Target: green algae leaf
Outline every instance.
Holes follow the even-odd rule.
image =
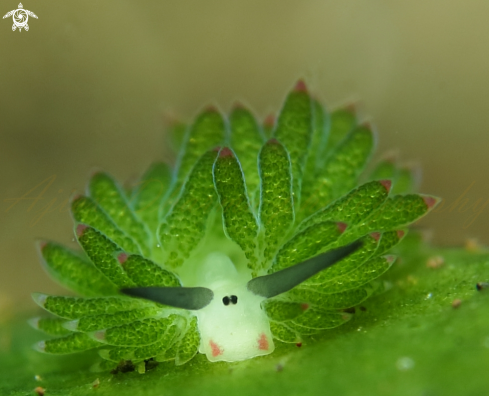
[[[300,286],[293,289],[285,295],[293,301],[305,303],[325,309],[347,309],[358,305],[367,299],[374,291],[374,289],[368,285],[366,287],[334,293],[328,293],[328,288],[321,288],[317,286]]]
[[[293,319],[303,313],[304,309],[303,304],[294,302],[286,301],[279,299],[267,299],[262,305],[266,312],[268,317],[272,320],[281,322],[282,321]]]
[[[163,334],[158,341],[143,347],[134,348],[118,347],[113,349],[101,350],[100,355],[105,359],[118,363],[122,360],[130,360],[135,363],[157,356],[166,351],[171,342],[177,333],[177,326],[170,326]]]
[[[345,194],[357,185],[359,177],[367,163],[373,151],[375,144],[374,134],[372,128],[368,125],[359,125],[353,129],[333,151],[328,156],[323,165],[319,167],[317,180],[302,208],[304,217],[311,214],[325,206],[333,200],[338,198]]]
[[[177,366],[182,365],[186,363],[192,359],[196,354],[198,350],[200,342],[200,335],[198,331],[197,324],[197,317],[192,317],[187,323],[187,327],[185,333],[182,338],[178,341],[176,354],[175,358],[175,362]]]
[[[147,345],[156,342],[159,338],[161,334],[163,334],[167,327],[171,325],[172,320],[168,318],[145,318],[147,319],[138,320],[131,323],[109,328],[91,334],[93,338],[102,343],[117,346],[138,346]]]
[[[170,116],[165,119],[168,124],[168,130],[167,134],[169,142],[172,148],[175,152],[179,152],[182,148],[184,144],[187,130],[188,126],[183,122]]]
[[[167,327],[165,331],[159,334],[157,339],[147,345],[136,347],[122,347],[112,346],[108,349],[103,349],[99,351],[99,355],[105,359],[118,363],[123,360],[131,360],[136,363],[160,355],[168,350],[169,345],[179,336],[180,332],[179,327],[175,324],[178,319],[178,315],[171,315],[164,320]],[[110,367],[115,369],[115,364]]]
[[[391,267],[395,260],[395,256],[390,255],[388,256],[383,256],[374,258],[369,260],[348,273],[325,282],[321,284],[322,290],[326,293],[333,293],[348,290],[356,289],[372,281],[382,275]]]
[[[392,181],[392,194],[406,194],[415,192],[419,186],[421,178],[421,168],[416,164],[399,165],[397,159],[397,155],[390,153],[380,160],[367,178],[371,180],[380,180],[387,179]]]
[[[393,155],[388,155],[377,163],[375,167],[368,177],[371,180],[390,180],[394,182],[394,184],[397,179],[399,170],[396,159]]]
[[[346,106],[332,112],[330,116],[329,131],[327,145],[322,156],[323,164],[329,154],[336,149],[338,145],[357,125],[357,120],[354,108],[351,106]]]
[[[145,347],[135,348],[128,358],[133,360],[138,361],[151,358],[159,355],[168,349],[168,348],[179,334],[179,328],[175,325],[170,325],[161,336],[158,341]]]
[[[323,116],[328,119],[323,121],[328,123],[323,126],[323,139],[317,148],[312,143],[310,153],[312,153],[316,150],[313,173],[311,175],[312,164],[309,164],[303,185],[304,196],[302,197],[300,219],[305,218],[327,205],[332,198],[331,183],[330,177],[325,171],[325,165],[327,161],[333,161],[332,157],[338,149],[338,147],[353,130],[357,125],[356,115],[351,107],[345,107],[332,112],[331,114]],[[320,130],[321,114],[317,108],[319,101],[314,102],[315,115],[314,132],[316,133]]]
[[[113,314],[117,312],[126,311],[147,306],[152,304],[139,300],[114,297],[96,297],[92,298],[74,297],[54,296],[38,293],[34,293],[33,298],[35,302],[47,311],[62,318],[71,319],[77,319],[86,316],[90,316],[102,314]]]
[[[381,255],[386,253],[403,240],[408,230],[400,230],[389,231],[381,233],[381,238],[380,242],[376,251],[376,255]]]
[[[350,320],[352,316],[345,312],[326,312],[318,309],[310,308],[305,311],[304,313],[291,321],[292,322],[289,326],[293,324],[294,328],[298,326],[311,329],[330,329],[341,325]]]
[[[234,107],[229,116],[230,130],[231,130],[230,141],[231,147],[239,160],[243,172],[246,176],[246,187],[251,200],[254,200],[255,194],[258,190],[260,183],[257,164],[259,152],[264,142],[264,135],[254,116],[249,110],[239,105]]]
[[[313,110],[313,129],[310,146],[304,173],[304,184],[313,184],[319,164],[324,163],[324,152],[329,143],[330,133],[330,115],[319,101],[314,98],[312,102]]]
[[[301,185],[308,149],[310,145],[313,131],[313,125],[314,119],[312,101],[304,82],[299,81],[293,90],[287,97],[280,113],[273,133],[273,137],[280,141],[286,148],[289,153],[292,165],[292,169],[294,188],[294,193],[296,202],[300,202],[300,197]]]
[[[37,317],[29,320],[29,324],[34,328],[41,331],[46,334],[55,336],[58,335],[65,335],[71,332],[64,326],[67,321],[65,319],[50,317]]]
[[[87,255],[98,269],[111,281],[119,287],[126,287],[135,286],[134,282],[130,279],[115,255],[123,250],[104,235],[97,230],[83,224],[79,224],[76,229],[78,241]]]
[[[102,358],[107,360],[106,364],[112,369],[115,367],[115,363],[125,360],[129,360],[136,348],[132,347],[115,347],[110,349],[100,349],[99,354]],[[153,343],[149,345],[154,345]]]
[[[138,253],[142,252],[139,245],[119,228],[100,207],[94,200],[89,197],[83,196],[79,196],[74,198],[71,205],[71,209],[73,217],[76,222],[88,225],[98,230],[104,234],[127,252]]]
[[[39,342],[36,347],[39,351],[51,354],[67,354],[84,351],[98,347],[100,343],[92,339],[87,335],[83,333],[75,333],[62,337],[61,337]]]
[[[224,144],[228,134],[227,129],[222,116],[215,108],[208,108],[199,115],[187,132],[182,150],[180,154],[178,169],[178,181],[181,186],[185,179],[201,156],[204,153],[216,147]]]
[[[333,281],[341,283],[349,278],[350,274],[359,268],[376,254],[382,237],[379,233],[365,236],[361,239],[362,247],[333,266],[315,275],[302,284],[309,286],[312,285],[319,285]]]
[[[125,195],[122,190],[114,180],[107,173],[99,172],[91,177],[88,188],[90,196],[95,201],[120,229],[137,242],[144,255],[150,255],[151,237],[147,228],[137,217],[130,207]]]
[[[42,257],[42,263],[49,274],[60,283],[72,290],[86,296],[109,295],[117,293],[116,286],[105,276],[87,259],[80,254],[53,242],[41,242],[39,245],[39,250]]]
[[[252,210],[246,189],[244,178],[239,162],[233,152],[227,148],[223,148],[219,153],[213,168],[214,181],[220,204],[222,207],[223,221],[225,231],[229,238],[237,243],[243,250],[248,260],[248,266],[255,271],[259,268],[255,252],[256,248],[256,239],[259,228],[256,218]]]
[[[173,287],[177,287],[181,286],[181,283],[177,276],[161,267],[152,261],[141,256],[137,255],[128,255],[124,253],[118,254],[118,260],[125,272],[132,281],[140,287],[150,286]]]
[[[154,316],[162,310],[155,307],[146,307],[146,308],[127,310],[110,314],[102,314],[98,315],[84,316],[79,319],[65,323],[64,327],[73,331],[86,332],[91,332],[121,325],[133,322],[133,321],[149,317]]]
[[[165,252],[165,264],[174,268],[180,266],[202,239],[205,235],[206,223],[212,209],[217,201],[217,197],[214,186],[212,170],[215,159],[218,153],[214,150],[210,150],[200,157],[200,158],[193,168],[181,191],[178,200],[164,219],[158,231],[159,239],[162,248]]]
[[[412,193],[416,191],[420,183],[420,179],[421,169],[418,167],[420,166],[413,165],[409,166],[399,167],[397,178],[393,188],[393,194],[401,194]]]
[[[283,146],[277,140],[272,139],[265,144],[260,152],[259,159],[259,164],[261,184],[261,191],[259,213],[260,222],[263,227],[265,247],[264,255],[265,263],[272,259],[280,242],[282,242],[287,232],[293,224],[295,215],[292,188],[292,176],[289,155]]]
[[[137,184],[131,196],[130,203],[132,208],[141,220],[147,224],[152,236],[154,235],[160,222],[162,206],[169,193],[171,183],[173,179],[173,173],[171,167],[165,163],[162,162],[154,164],[146,171]]]
[[[391,197],[376,211],[371,214],[364,224],[360,225],[354,229],[353,233],[357,235],[361,235],[369,232],[383,230],[390,230],[403,227],[415,221],[423,216],[435,207],[439,203],[439,199],[433,196],[417,194],[409,194],[405,195],[398,195]]]
[[[294,330],[282,322],[278,322],[271,320],[270,323],[270,327],[275,340],[285,343],[298,343],[301,341],[301,337],[298,332]]]
[[[337,198],[352,189],[355,185],[359,176],[366,164],[373,150],[375,143],[372,128],[367,125],[360,125],[353,129],[346,137],[332,154],[327,159],[321,171],[323,175],[327,178],[329,189],[328,194],[331,199]]]
[[[326,147],[328,147],[330,115],[325,110],[320,102],[314,99],[312,104],[313,108],[313,128],[309,150],[303,174],[303,178],[301,194],[301,199],[303,202],[307,202],[314,190],[318,173],[319,166],[323,164]]]
[[[177,333],[177,337],[173,338],[166,346],[166,350],[163,351],[155,355],[154,360],[158,362],[163,362],[174,361],[176,357],[178,348],[179,346],[179,340],[177,340],[178,336],[182,334],[181,333],[181,332]]]
[[[330,245],[340,237],[343,231],[342,225],[332,221],[328,221],[316,224],[298,233],[283,245],[278,252],[271,268],[269,272],[275,272],[279,270],[304,261],[321,253]]]
[[[387,199],[390,189],[391,183],[387,180],[380,180],[366,183],[354,189],[344,196],[338,199],[305,220],[300,224],[300,229],[304,229],[307,227],[321,222],[334,220],[344,222],[350,226],[358,224],[369,216],[372,212],[380,207]]]

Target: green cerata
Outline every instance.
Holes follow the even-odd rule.
[[[303,81],[299,81],[288,95],[276,120],[261,125],[247,107],[236,105],[227,117],[214,108],[207,108],[189,125],[176,123],[170,131],[179,148],[176,164],[154,163],[133,188],[123,188],[108,174],[99,171],[90,179],[86,195],[73,197],[71,204],[75,235],[81,249],[76,251],[52,242],[38,243],[43,266],[55,280],[77,293],[79,297],[33,294],[34,300],[52,315],[31,320],[33,326],[54,337],[38,343],[36,349],[49,354],[66,354],[97,348],[101,359],[97,369],[112,369],[127,362],[144,372],[145,362],[174,360],[177,365],[185,364],[199,352],[212,361],[237,361],[273,353],[274,342],[299,343],[305,337],[342,325],[352,317],[351,310],[374,293],[381,283],[377,279],[391,267],[396,258],[387,252],[406,236],[406,227],[428,213],[439,201],[437,197],[413,193],[416,182],[414,173],[390,160],[383,160],[367,174],[364,170],[374,150],[375,138],[371,125],[359,123],[353,111],[348,106],[329,113],[309,93]]]

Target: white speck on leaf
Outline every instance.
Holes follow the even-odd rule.
[[[407,371],[412,369],[415,365],[415,364],[414,360],[409,357],[401,357],[397,360],[396,365],[397,369],[400,371]]]

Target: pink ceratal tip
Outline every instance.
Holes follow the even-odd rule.
[[[404,237],[405,233],[403,230],[397,230],[397,233],[398,239],[402,239]]]
[[[106,330],[102,330],[94,333],[94,338],[101,341],[104,341],[106,337]]]
[[[117,255],[117,259],[120,264],[123,265],[127,260],[129,255],[127,253],[123,252]]]
[[[97,177],[104,174],[105,173],[101,170],[99,169],[95,169],[91,172],[90,177],[92,178]]]
[[[294,88],[294,92],[307,92],[307,88],[305,83],[304,80],[300,79],[301,80],[298,80]]]
[[[266,116],[263,122],[264,126],[270,128],[274,126],[276,118],[274,114],[270,114]]]
[[[440,200],[432,196],[425,195],[424,197],[423,195],[423,199],[429,210],[430,209],[431,209],[438,204],[439,201]]]
[[[77,237],[82,237],[85,231],[88,227],[87,225],[83,224],[78,224],[76,228],[76,233]]]
[[[296,347],[301,348],[302,346],[302,342],[297,342],[296,345]]]
[[[71,198],[71,202],[75,202],[82,198],[83,196],[84,195],[78,193],[74,195]]]
[[[389,191],[390,193],[390,190],[392,186],[392,181],[387,179],[385,180],[379,180],[380,183],[384,186],[388,193]]]
[[[217,106],[213,105],[209,105],[204,108],[204,112],[212,112],[217,113],[218,111],[218,110]]]
[[[336,224],[338,229],[341,234],[345,232],[345,231],[348,226],[346,223],[342,222],[337,222]]]
[[[352,115],[356,115],[357,114],[358,102],[351,102],[347,104],[342,108],[346,111],[352,114]]]
[[[38,242],[39,250],[42,252],[48,244],[46,241],[42,240],[41,240],[39,241]]]
[[[213,148],[212,151],[217,152],[219,152],[221,150],[221,146],[217,146]]]
[[[244,110],[246,108],[241,102],[237,101],[233,103],[232,107],[232,111],[239,110]]]
[[[161,117],[166,126],[172,127],[177,125],[181,123],[180,122],[179,118],[174,110],[171,109],[164,112],[163,113]]]
[[[386,255],[388,256],[384,256],[386,260],[389,264],[393,264],[397,258],[395,255]]]
[[[374,128],[372,122],[368,120],[364,121],[360,124],[360,126],[369,130],[369,131],[373,131]]]
[[[220,151],[219,153],[219,157],[222,158],[229,157],[233,157],[233,151],[227,147],[223,147]]]
[[[305,310],[309,309],[309,304],[307,303],[303,303],[301,304],[301,308],[303,311],[307,311]]]
[[[380,240],[381,234],[380,232],[374,232],[370,233],[370,236],[376,240],[378,242]]]
[[[279,144],[279,141],[277,139],[273,138],[269,139],[267,143],[270,144]]]

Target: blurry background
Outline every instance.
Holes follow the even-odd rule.
[[[461,245],[470,237],[488,244],[489,197],[487,156],[489,145],[489,96],[489,2],[472,0],[448,2],[444,0],[392,2],[379,0],[301,1],[274,0],[140,1],[26,1],[23,8],[33,11],[40,19],[29,18],[30,31],[11,32],[12,17],[0,21],[0,305],[31,307],[31,291],[56,292],[61,290],[41,269],[33,243],[39,236],[72,245],[72,226],[67,203],[72,191],[83,191],[91,171],[96,167],[108,171],[121,181],[136,177],[154,160],[170,159],[162,115],[169,110],[188,119],[203,106],[212,102],[227,111],[235,98],[251,105],[260,117],[278,110],[286,93],[301,76],[330,108],[361,98],[360,114],[371,118],[379,129],[379,153],[397,147],[405,160],[419,160],[423,168],[422,191],[444,197],[444,204],[421,223],[433,230],[435,243]],[[0,0],[0,15],[17,8],[17,0]]]

